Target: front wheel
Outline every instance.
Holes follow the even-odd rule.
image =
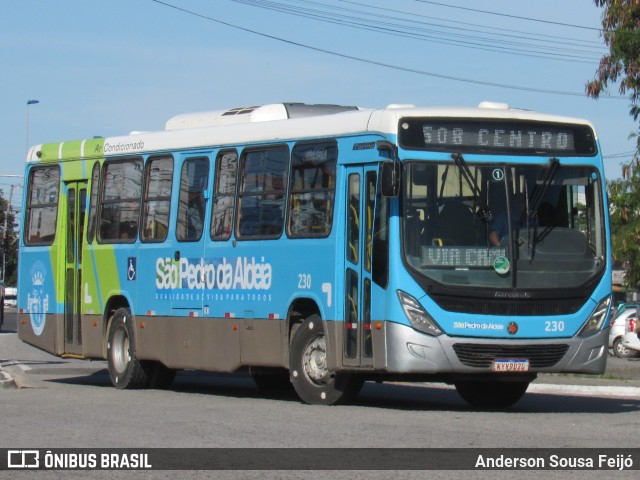
[[[147,388],[151,382],[150,371],[136,356],[135,336],[132,316],[128,308],[120,308],[114,313],[109,328],[107,348],[108,368],[111,381],[116,388],[124,389]]]
[[[528,381],[460,381],[455,383],[456,389],[460,395],[466,402],[475,407],[482,408],[505,408],[511,406],[520,400],[525,393],[529,385]]]
[[[346,403],[353,399],[359,392],[363,384],[363,380],[354,374],[332,372],[327,368],[326,355],[326,342],[321,317],[316,314],[306,319],[296,332],[293,338],[290,351],[290,378],[296,392],[301,400],[309,404],[320,405],[328,405]]]

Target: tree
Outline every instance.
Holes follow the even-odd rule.
[[[608,182],[608,190],[610,203],[611,240],[614,259],[624,264],[627,271],[625,278],[625,282],[630,288],[640,289],[640,251],[638,247],[640,240],[640,169],[633,169],[628,176]]]
[[[604,8],[602,19],[602,33],[605,43],[610,49],[609,54],[602,57],[594,79],[586,84],[587,95],[597,99],[602,92],[612,83],[619,81],[619,92],[623,95],[628,93],[632,102],[630,114],[637,120],[640,115],[640,107],[637,103],[640,97],[640,0],[594,0],[596,5]]]
[[[640,30],[640,0],[593,0],[596,5],[604,8],[602,16],[602,34],[605,43],[609,48],[609,54],[602,57],[594,79],[586,84],[587,95],[596,99],[611,85],[618,83],[618,90],[621,95],[628,95],[631,101],[630,114],[636,122],[640,117]],[[608,182],[610,205],[612,252],[613,258],[625,264],[627,271],[625,282],[629,286],[636,289],[640,288],[640,204],[640,127],[637,133],[632,132],[630,138],[636,138],[636,151],[632,159],[622,166],[622,179]]]
[[[2,262],[4,262],[5,285],[16,285],[17,279],[17,266],[18,234],[16,230],[15,215],[13,211],[9,208],[9,202],[5,199],[2,191],[0,189],[0,228],[2,232],[0,247],[0,270],[2,267]]]
[[[596,99],[606,90],[609,85],[619,82],[618,92],[623,95],[628,94],[631,101],[630,114],[637,122],[640,116],[640,50],[640,0],[593,0],[596,5],[604,8],[602,16],[602,34],[605,43],[609,48],[609,54],[602,57],[594,79],[586,84],[587,95]],[[640,160],[640,128],[637,133],[631,133],[630,138],[636,138],[636,152],[632,160],[627,164],[623,165],[623,178],[632,174],[631,170],[637,168]]]

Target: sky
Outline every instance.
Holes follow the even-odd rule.
[[[164,129],[165,122],[176,114],[282,102],[329,103],[375,108],[397,103],[425,106],[474,106],[483,101],[505,102],[514,107],[586,119],[594,124],[601,143],[607,179],[619,178],[621,162],[630,160],[635,145],[628,135],[637,128],[629,114],[629,99],[619,97],[616,85],[609,89],[612,98],[591,99],[584,96],[584,84],[592,79],[605,49],[599,30],[602,11],[590,0],[350,0],[108,0],[3,0],[0,21],[0,105],[0,188],[8,198],[11,184],[20,184],[24,168],[27,145]],[[23,190],[15,187],[12,203],[18,207]]]

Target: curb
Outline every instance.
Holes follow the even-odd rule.
[[[8,373],[2,369],[0,367],[0,389],[3,389],[16,388],[16,385],[14,380],[12,376]]]
[[[527,390],[527,393],[558,394],[564,395],[577,396],[601,397],[612,398],[640,399],[640,387],[613,386],[578,385],[564,384],[532,383]]]
[[[589,397],[628,399],[640,400],[640,387],[620,386],[606,386],[565,384],[545,383],[536,383],[532,382],[527,389],[526,394],[566,395],[580,397],[584,396]],[[442,389],[455,390],[453,385],[437,383],[417,383],[413,385],[419,385],[426,386],[430,388],[438,388]]]

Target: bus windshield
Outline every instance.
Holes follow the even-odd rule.
[[[605,264],[605,232],[603,198],[600,176],[593,167],[566,165],[554,158],[541,165],[472,164],[457,156],[451,162],[404,161],[403,182],[402,227],[404,259],[414,273],[442,285],[507,289],[551,289],[577,287],[586,283],[602,272]]]

